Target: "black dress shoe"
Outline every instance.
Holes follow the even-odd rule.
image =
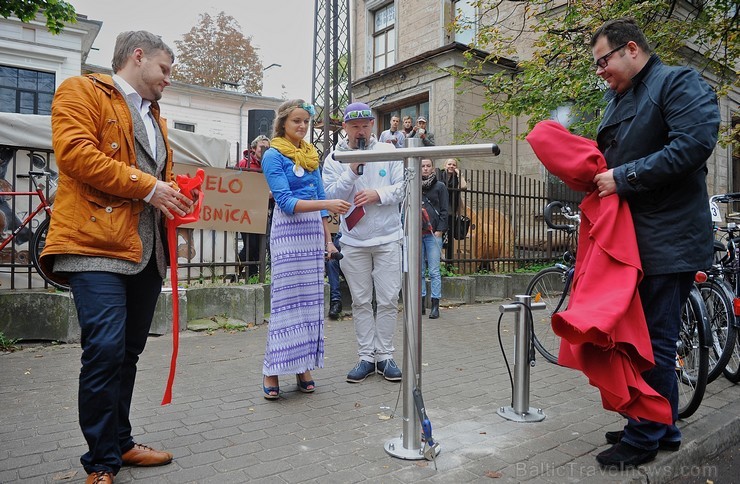
[[[329,318],[333,320],[338,320],[342,312],[342,304],[340,300],[335,300],[330,302],[330,306],[328,314]]]
[[[660,439],[658,443],[659,445],[658,450],[671,451],[671,452],[679,450],[682,441],[671,441],[663,439]],[[607,442],[611,444],[616,444],[620,442],[624,434],[624,431],[611,431],[605,433],[605,437]]]
[[[646,450],[638,448],[623,442],[619,442],[596,456],[596,460],[602,467],[609,468],[617,468],[621,470],[631,467],[635,467],[654,460],[657,454],[658,450]]]

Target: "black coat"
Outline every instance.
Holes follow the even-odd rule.
[[[434,232],[446,232],[448,228],[448,221],[449,207],[448,192],[444,183],[438,181],[427,191],[422,191],[422,207],[426,209]]]
[[[706,269],[712,264],[713,236],[706,183],[707,161],[717,142],[720,115],[715,94],[697,72],[690,68],[665,66],[654,54],[640,73],[633,78],[633,87],[621,96],[615,97],[608,104],[598,130],[597,141],[609,168],[613,168],[618,195],[628,201],[632,213],[643,270],[648,276]]]

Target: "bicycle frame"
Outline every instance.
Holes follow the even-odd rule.
[[[10,242],[14,240],[18,233],[29,224],[31,220],[43,210],[46,210],[47,216],[51,216],[51,208],[43,192],[43,190],[38,184],[35,179],[31,177],[31,179],[35,187],[35,191],[20,191],[0,192],[0,196],[32,196],[37,195],[40,199],[40,203],[34,210],[30,212],[17,228],[6,238],[0,242],[0,250],[4,249]]]

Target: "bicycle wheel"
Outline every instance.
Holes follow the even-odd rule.
[[[730,358],[723,371],[724,376],[732,383],[736,383],[740,382],[740,338],[738,338],[733,352]]]
[[[709,353],[709,369],[707,379],[708,383],[714,381],[722,372],[734,351],[736,338],[736,329],[734,325],[733,294],[726,282],[720,279],[713,279],[702,283],[698,283],[697,286],[701,293],[707,312],[710,332],[712,338],[711,345],[712,349]]]
[[[682,325],[677,343],[676,372],[678,383],[678,418],[686,418],[692,415],[699,406],[704,395],[707,382],[709,350],[709,336],[707,314],[699,289],[694,286],[691,290],[689,297],[682,309]]]
[[[540,271],[532,278],[525,292],[532,297],[533,302],[543,302],[547,304],[546,312],[540,311],[533,311],[533,342],[535,347],[544,358],[553,363],[558,364],[558,355],[560,344],[560,337],[553,332],[551,323],[552,315],[566,309],[568,304],[570,283],[566,289],[567,269],[563,266],[553,266]]]
[[[48,216],[39,226],[34,235],[31,244],[30,250],[32,263],[40,276],[50,285],[58,289],[66,291],[69,290],[69,286],[60,284],[52,280],[42,269],[39,259],[45,245],[45,241],[50,223],[50,219]]]

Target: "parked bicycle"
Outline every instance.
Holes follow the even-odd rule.
[[[724,324],[713,328],[714,343],[713,345],[718,365],[710,373],[710,382],[722,372],[733,383],[740,381],[740,297],[740,228],[737,223],[740,219],[740,214],[731,212],[730,204],[740,201],[740,193],[729,193],[713,196],[709,201],[716,234],[720,234],[714,245],[714,262],[711,268],[707,270],[709,281],[723,288],[717,296],[716,311]],[[720,203],[727,204],[726,223],[721,214]]]
[[[545,206],[544,215],[546,224],[553,230],[565,231],[568,235],[568,250],[564,253],[563,262],[541,270],[531,279],[526,292],[537,302],[545,302],[547,307],[546,315],[537,317],[538,312],[533,314],[533,342],[539,353],[550,362],[558,364],[560,337],[553,333],[551,322],[553,314],[566,310],[575,272],[575,239],[580,221],[580,215],[559,201],[554,201]],[[709,351],[712,340],[709,331],[707,310],[698,287],[694,286],[691,290],[689,297],[682,309],[682,325],[677,343],[676,362],[676,375],[679,386],[679,418],[685,418],[693,414],[701,403],[706,388],[709,365]],[[557,209],[560,216],[572,223],[558,224],[553,222]]]
[[[709,369],[709,358],[711,343],[711,334],[709,328],[708,314],[700,291],[696,284],[691,289],[687,300],[682,309],[682,323],[677,343],[676,366],[676,374],[678,382],[678,392],[679,396],[678,413],[679,418],[686,418],[692,415],[698,408],[703,398],[706,388]]]
[[[533,316],[533,343],[538,352],[546,359],[552,363],[558,364],[558,355],[560,344],[560,337],[553,332],[551,322],[553,314],[567,309],[570,291],[574,274],[576,257],[575,253],[577,232],[581,215],[559,201],[554,201],[545,206],[544,217],[547,226],[554,230],[566,232],[568,249],[563,255],[563,262],[541,270],[532,278],[526,290],[526,294],[530,295],[535,302],[544,302],[547,310],[538,312]],[[552,218],[559,216],[572,223],[556,224]]]
[[[32,220],[42,212],[46,212],[46,217],[40,224],[31,237],[27,255],[38,274],[49,284],[59,289],[67,290],[68,286],[61,285],[53,281],[42,269],[39,263],[39,258],[44,247],[51,216],[51,204],[45,193],[45,187],[38,180],[42,178],[47,178],[51,176],[50,172],[33,170],[25,174],[18,174],[17,178],[30,180],[35,190],[24,191],[12,190],[14,189],[0,191],[0,199],[12,209],[13,204],[7,204],[7,200],[21,196],[37,196],[40,200],[38,205],[17,225],[13,229],[8,235],[0,234],[0,251],[10,246],[10,255],[13,260],[22,259],[26,256],[16,251],[16,246],[27,242],[31,227]]]

